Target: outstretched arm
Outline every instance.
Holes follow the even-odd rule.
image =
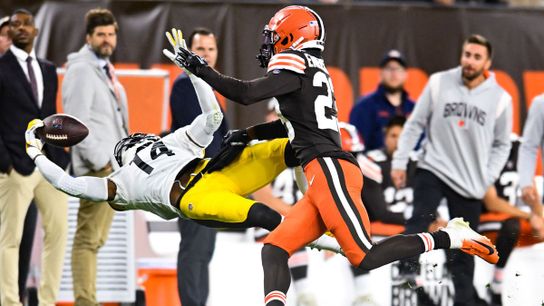
[[[209,66],[204,59],[188,50],[180,30],[172,29],[171,33],[166,31],[166,35],[173,48],[174,53],[164,48],[163,54],[181,68],[194,74],[201,78],[209,84],[222,95],[231,100],[240,104],[249,105],[270,98],[283,95],[301,88],[301,80],[296,74],[286,71],[279,71],[279,73],[271,73],[264,77],[248,81],[240,80],[220,74]]]
[[[65,172],[58,166],[49,160],[41,151],[43,145],[42,141],[35,136],[35,129],[45,126],[40,119],[34,119],[29,124],[25,133],[26,145],[26,152],[34,162],[46,180],[52,184],[56,188],[70,195],[80,198],[87,199],[93,201],[104,201],[113,199],[116,192],[115,184],[106,178],[90,177],[86,176],[74,178]]]
[[[301,86],[301,79],[294,73],[286,71],[280,71],[278,74],[270,73],[263,77],[247,81],[236,79],[222,74],[207,66],[202,71],[199,76],[225,97],[237,103],[245,105],[250,105],[263,100],[279,96],[298,90]]]
[[[45,156],[45,155],[41,154],[34,159],[36,165],[42,174],[54,187],[63,192],[76,197],[93,201],[106,201],[113,200],[115,193],[114,183],[106,178],[92,177],[88,176],[76,177],[72,177],[51,161]],[[113,190],[113,194],[109,193]]]

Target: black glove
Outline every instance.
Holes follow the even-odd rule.
[[[229,130],[227,134],[223,137],[222,148],[218,155],[209,162],[206,171],[209,173],[220,170],[232,163],[240,155],[247,145],[250,140],[247,134],[247,130]]]
[[[245,145],[236,145],[232,146],[224,146],[221,150],[218,155],[211,160],[206,167],[205,172],[210,173],[215,172],[213,171],[218,171],[229,165],[237,158],[238,158],[245,148]]]
[[[250,140],[246,130],[242,130],[229,130],[225,136],[224,137],[222,142],[222,146],[241,146],[245,147]]]
[[[190,51],[181,47],[180,47],[176,53],[175,61],[186,69],[198,77],[204,68],[208,67],[208,63],[201,57]]]

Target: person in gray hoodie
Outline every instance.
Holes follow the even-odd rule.
[[[488,40],[480,35],[472,35],[464,41],[459,67],[433,74],[430,78],[419,100],[400,137],[398,148],[394,154],[391,174],[393,182],[398,188],[404,186],[406,179],[406,170],[409,154],[415,146],[422,132],[426,132],[426,139],[422,145],[423,153],[419,160],[414,189],[414,209],[412,218],[408,220],[405,233],[415,233],[426,229],[435,218],[436,209],[443,198],[447,199],[450,218],[463,217],[473,229],[477,229],[484,195],[498,177],[508,157],[511,145],[509,139],[512,127],[512,110],[511,97],[497,82],[493,73],[489,72],[492,59],[492,47]],[[474,259],[457,251],[449,251],[449,267],[452,274],[455,290],[455,305],[473,305],[475,293],[473,287]],[[417,260],[411,263],[417,266]]]
[[[110,11],[105,9],[92,9],[86,15],[86,43],[79,51],[68,56],[67,69],[62,88],[63,106],[65,112],[78,118],[89,127],[89,136],[71,150],[73,172],[77,176],[90,176],[105,177],[112,172],[113,149],[117,142],[128,135],[128,116],[126,95],[122,85],[118,82],[109,59],[116,47],[118,27],[114,17]],[[72,253],[72,269],[75,305],[98,305],[96,298],[96,278],[97,252],[107,239],[114,213],[106,201],[99,204],[81,199],[78,214],[77,228],[74,238]]]

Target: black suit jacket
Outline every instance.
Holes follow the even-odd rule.
[[[29,121],[36,118],[42,119],[56,112],[56,102],[58,82],[55,66],[51,63],[40,59],[38,61],[43,76],[44,92],[41,109],[32,93],[30,83],[12,51],[8,50],[0,59],[0,172],[5,173],[10,166],[19,173],[23,175],[30,175],[36,166],[25,152],[25,139],[24,135]],[[69,161],[69,156],[62,148],[58,148],[45,144],[44,149],[46,156],[64,169]]]

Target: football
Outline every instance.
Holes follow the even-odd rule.
[[[85,124],[75,117],[65,114],[55,114],[43,119],[44,127],[36,129],[36,135],[47,144],[59,147],[69,147],[77,144],[83,140],[88,135],[89,131]]]

